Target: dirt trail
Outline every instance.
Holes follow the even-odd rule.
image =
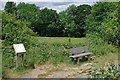
[[[33,70],[28,73],[18,77],[16,78],[87,78],[86,74],[88,73],[84,71],[86,70],[88,71],[90,71],[86,69],[93,68],[99,68],[99,66],[103,66],[101,65],[111,63],[112,60],[114,63],[114,64],[118,65],[117,55],[111,54],[112,55],[108,55],[97,57],[93,57],[94,60],[90,62],[86,62],[81,65],[80,64],[76,65],[68,64],[61,64],[56,66],[51,64],[47,63],[44,65],[42,65]]]
[[[91,68],[92,63],[87,63],[85,64],[84,64],[80,66],[76,65],[78,66],[74,65],[70,65],[62,64],[56,66],[49,64],[42,65],[40,66],[28,73],[18,77],[19,78],[68,78],[69,77],[70,78],[79,77],[79,78],[83,76],[79,74],[80,73],[84,70]],[[88,76],[84,76],[82,77],[86,78]]]

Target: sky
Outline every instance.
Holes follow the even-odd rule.
[[[74,5],[78,6],[84,4],[92,5],[96,3],[94,2],[100,1],[98,0],[0,0],[1,5],[0,3],[0,9],[4,10],[4,7],[7,1],[12,1],[16,3],[17,6],[20,2],[30,3],[28,4],[34,4],[39,7],[41,8],[39,9],[43,9],[46,8],[56,10],[57,12],[58,13],[68,8],[69,6],[74,4]]]
[[[95,2],[100,0],[0,0],[3,2],[11,1],[18,2]]]

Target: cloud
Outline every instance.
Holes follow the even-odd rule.
[[[68,8],[70,5],[73,5],[73,4],[77,6],[82,5],[82,4],[88,4],[88,5],[92,5],[93,4],[93,2],[25,2],[25,3],[29,3],[29,4],[35,4],[36,6],[40,7],[40,9],[48,8],[48,9],[56,10],[58,14],[60,12]],[[3,11],[6,2],[3,2],[4,4],[2,5],[2,7],[0,7],[0,9],[2,9]],[[19,0],[21,3],[23,0]],[[16,4],[19,4],[19,2],[16,2]],[[14,0],[14,1],[17,1],[17,0]],[[9,0],[10,1],[10,0]],[[27,0],[26,0],[27,1]],[[32,1],[32,0],[31,0]],[[65,0],[64,0],[65,1]],[[67,1],[67,0],[66,1]],[[69,0],[70,1],[70,0]]]
[[[45,6],[40,8],[40,9],[44,9],[46,7],[50,9],[56,10],[57,12],[58,13],[66,9],[71,5],[73,5],[78,6],[84,4],[93,5],[95,3],[91,2],[85,3],[80,2],[82,3],[78,2],[68,2],[62,3],[59,2],[55,3],[50,3],[43,5]],[[59,3],[59,4],[58,5],[58,3]],[[48,6],[48,4],[49,4],[49,5]]]
[[[98,1],[107,2],[119,2],[119,0],[0,0],[1,3],[1,1],[4,2],[10,1],[17,2],[94,2]]]
[[[95,2],[100,0],[0,0],[3,2],[11,1],[16,2]]]

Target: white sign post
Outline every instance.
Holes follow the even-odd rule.
[[[16,56],[16,69],[18,66],[18,54],[22,54],[22,66],[24,66],[24,53],[26,53],[26,51],[23,44],[13,44],[14,50],[15,48]]]

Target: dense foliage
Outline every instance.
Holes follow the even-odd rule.
[[[97,69],[93,70],[95,71],[89,71],[91,72],[87,75],[91,76],[91,78],[100,78],[109,79],[107,78],[114,79],[119,79],[120,77],[120,73],[117,66],[113,63],[112,64],[106,65],[105,64],[104,69],[102,66],[99,70]]]
[[[12,2],[7,2],[5,7],[5,11],[9,14],[14,14],[15,13],[17,9],[16,8],[16,3]]]
[[[87,16],[86,23],[86,30],[90,37],[97,38],[98,41],[98,38],[102,40],[101,41],[103,40],[104,43],[104,41],[109,43],[110,45],[110,43],[118,45],[119,41],[120,41],[119,34],[120,28],[119,30],[118,16],[118,12],[117,7],[118,9],[118,3],[112,3],[114,2],[108,3],[110,2],[106,3],[104,2],[100,2],[92,6],[91,14]]]
[[[8,14],[12,13],[16,14],[16,18],[22,20],[26,20],[30,22],[30,26],[27,27],[31,28],[34,32],[37,32],[39,36],[64,36],[68,37],[66,36],[77,37],[81,37],[85,36],[84,32],[85,32],[84,26],[85,28],[85,22],[86,16],[90,14],[91,6],[87,5],[81,5],[77,7],[74,5],[72,5],[64,11],[63,11],[58,14],[57,13],[55,10],[45,8],[40,10],[39,7],[35,6],[35,4],[31,4],[19,3],[16,7],[15,3],[11,2],[7,2],[5,8],[5,12],[10,13]]]
[[[1,44],[2,34],[2,30],[1,32],[2,28],[2,11],[0,9],[0,42]],[[1,50],[1,45],[0,48]]]
[[[66,9],[66,10],[59,13],[60,25],[61,27],[62,25],[63,29],[64,36],[77,37],[83,37],[85,36],[84,32],[85,34],[85,28],[84,30],[85,24],[85,22],[86,16],[90,14],[91,6],[87,5],[81,5],[76,7],[75,5],[71,5],[71,6]]]

